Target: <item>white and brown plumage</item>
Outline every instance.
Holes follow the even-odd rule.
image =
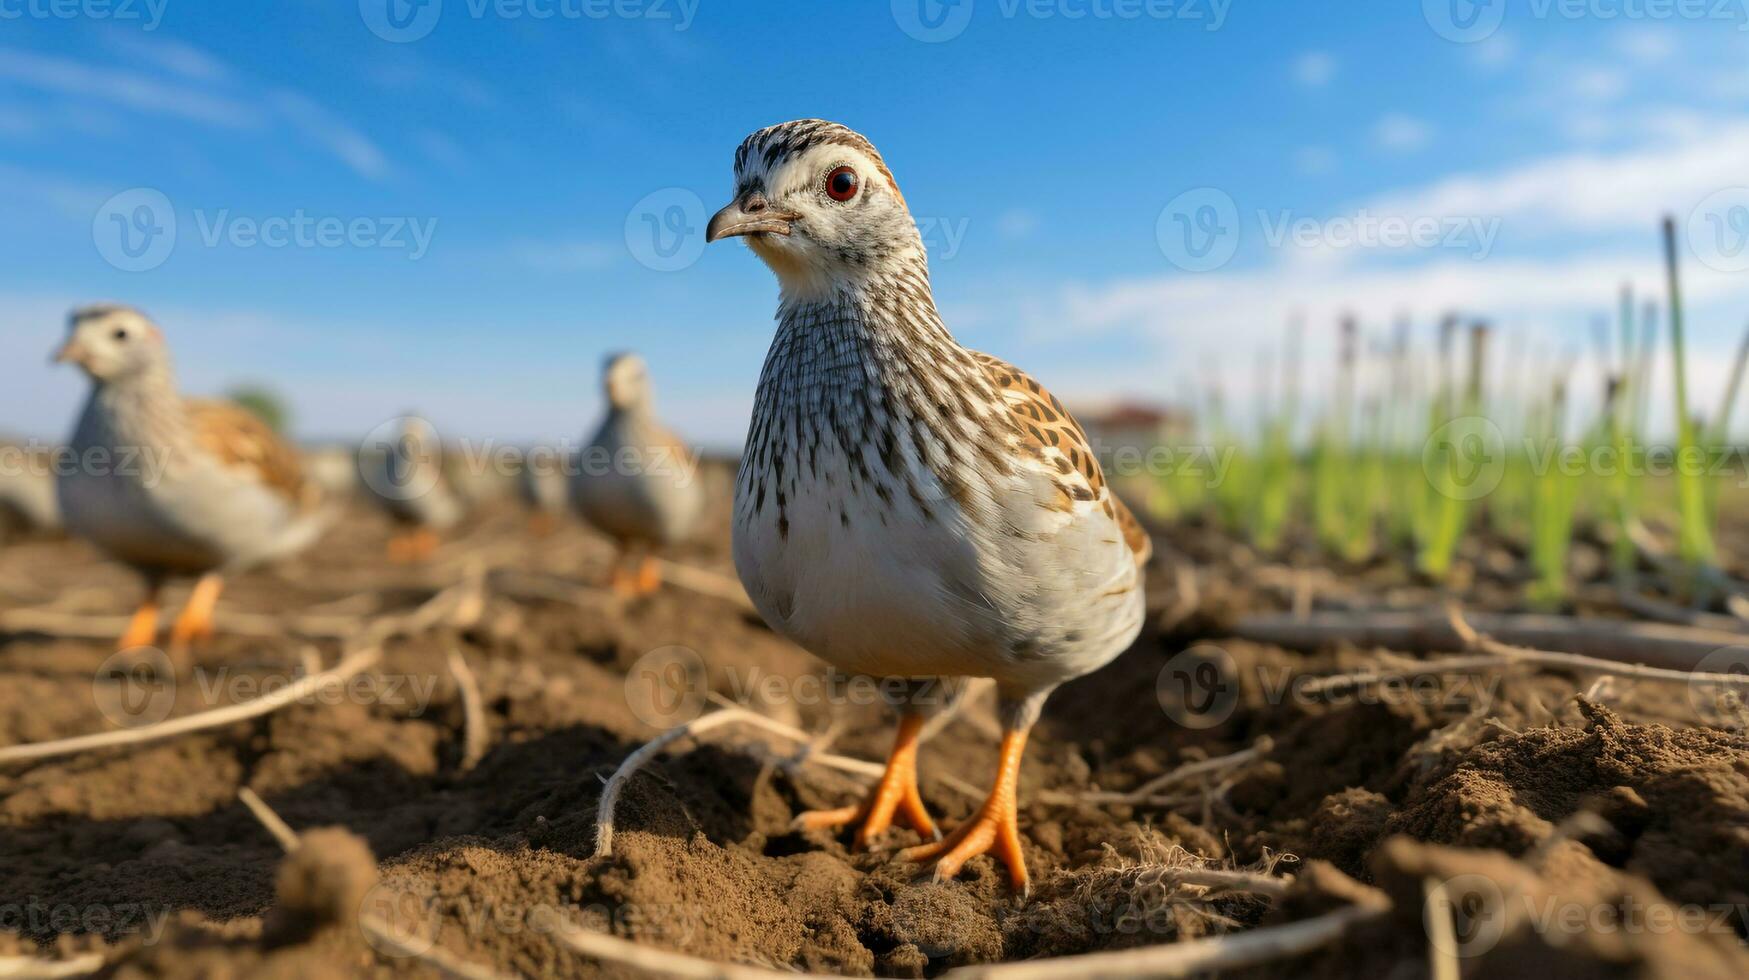
[[[538,536],[545,536],[553,532],[569,505],[569,484],[558,452],[541,446],[528,453],[517,476],[517,488],[519,497],[529,512],[530,531]]]
[[[72,459],[58,474],[57,495],[66,528],[144,574],[149,594],[121,640],[121,648],[151,645],[156,635],[159,590],[166,577],[197,575],[200,580],[171,633],[173,651],[208,637],[224,575],[297,552],[315,540],[327,522],[316,486],[304,477],[298,453],[256,416],[230,403],[184,399],[176,388],[163,332],[139,311],[124,306],[100,305],[78,309],[70,316],[68,337],[56,360],[78,364],[92,380],[92,389],[69,444]]]
[[[387,544],[387,556],[392,562],[425,561],[436,551],[442,533],[456,526],[466,515],[467,507],[455,485],[453,471],[458,467],[450,460],[434,427],[426,419],[410,414],[396,420],[387,444],[363,447],[358,463],[368,496],[394,521],[398,529]]]
[[[760,130],[742,142],[735,159],[735,201],[711,219],[707,240],[740,235],[780,279],[779,325],[763,369],[736,491],[733,552],[740,578],[773,628],[847,672],[899,678],[989,677],[997,681],[1005,730],[999,776],[977,816],[944,840],[905,851],[950,878],[973,855],[995,850],[1019,889],[1028,885],[1017,825],[1016,780],[1027,734],[1052,689],[1111,661],[1134,640],[1143,618],[1142,567],[1151,551],[1147,535],[1106,483],[1083,430],[1038,382],[1006,362],[959,346],[936,313],[922,239],[886,164],[866,138],[836,123],[804,119]],[[859,821],[858,845],[885,828],[897,812],[926,836],[935,830],[917,792],[915,765],[920,706],[901,705],[899,736],[880,785],[860,806],[802,816],[802,826],[832,826]]]
[[[574,462],[570,497],[581,517],[615,541],[619,551],[610,572],[610,587],[624,595],[650,594],[660,587],[661,575],[652,553],[655,549],[680,543],[694,534],[704,509],[704,489],[698,479],[696,454],[657,418],[646,363],[633,353],[610,355],[603,368],[603,383],[608,409],[605,419]]]
[[[11,465],[0,465],[0,543],[4,543],[9,530],[34,532],[56,531],[61,528],[55,485],[53,456],[48,450],[37,448],[0,448],[0,460],[10,455],[17,461]]]

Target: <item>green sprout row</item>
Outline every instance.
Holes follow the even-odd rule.
[[[1414,326],[1405,319],[1373,344],[1354,316],[1337,323],[1336,359],[1318,416],[1302,425],[1305,322],[1291,322],[1281,349],[1258,358],[1256,429],[1241,436],[1218,381],[1211,382],[1198,413],[1198,439],[1228,460],[1222,481],[1175,469],[1155,478],[1147,501],[1156,518],[1213,520],[1268,555],[1309,547],[1340,563],[1400,560],[1429,582],[1461,586],[1464,571],[1488,550],[1515,558],[1526,604],[1554,608],[1571,601],[1575,540],[1601,544],[1614,585],[1631,589],[1645,568],[1685,568],[1684,588],[1698,605],[1711,601],[1708,585],[1727,581],[1717,548],[1722,489],[1741,479],[1744,457],[1727,444],[1729,426],[1749,361],[1749,334],[1744,337],[1716,410],[1703,419],[1692,412],[1685,350],[1686,328],[1673,221],[1663,227],[1666,281],[1661,306],[1622,287],[1612,313],[1596,321],[1594,358],[1604,381],[1592,415],[1573,388],[1581,355],[1527,357],[1522,333],[1511,334],[1500,377],[1489,377],[1490,351],[1498,332],[1490,323],[1447,316],[1425,354],[1416,347]],[[1676,426],[1674,443],[1653,444],[1647,423],[1660,347],[1659,322],[1666,325]],[[1652,459],[1669,464],[1675,476],[1661,478],[1627,462]],[[1608,457],[1613,467],[1589,465]]]

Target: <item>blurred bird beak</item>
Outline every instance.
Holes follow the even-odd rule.
[[[76,340],[70,340],[57,350],[52,359],[52,363],[72,363],[84,365],[88,359],[88,350]]]
[[[762,194],[752,193],[716,213],[707,224],[706,243],[729,237],[742,236],[754,233],[790,234],[792,222],[800,217],[799,213],[771,207]]]

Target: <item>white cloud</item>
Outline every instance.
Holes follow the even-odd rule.
[[[1326,364],[1333,355],[1336,322],[1352,314],[1372,333],[1408,314],[1417,326],[1420,348],[1426,350],[1430,325],[1450,312],[1532,334],[1549,354],[1561,356],[1591,349],[1580,341],[1589,315],[1610,312],[1619,285],[1631,282],[1638,297],[1663,297],[1662,268],[1653,256],[1609,254],[1538,260],[1442,261],[1404,269],[1299,270],[1285,265],[1268,269],[1124,281],[1097,287],[1071,287],[1034,314],[1035,319],[1080,333],[1127,333],[1141,336],[1159,349],[1157,358],[1137,358],[1124,369],[1103,371],[1100,386],[1083,391],[1061,379],[1052,382],[1059,395],[1070,397],[1102,390],[1160,390],[1185,364],[1214,351],[1242,384],[1256,351],[1279,348],[1284,324],[1300,316],[1308,326],[1306,357],[1311,364]],[[1749,305],[1749,281],[1688,263],[1683,284],[1692,322],[1708,326],[1691,340],[1689,369],[1697,400],[1715,397],[1744,307]]]
[[[1037,215],[1031,211],[1016,208],[1003,212],[997,219],[997,232],[1005,239],[1016,240],[1028,237],[1038,229],[1040,223]]]
[[[1297,314],[1313,327],[1308,357],[1331,357],[1335,322],[1350,313],[1375,330],[1407,313],[1422,329],[1450,311],[1529,333],[1551,362],[1570,353],[1590,354],[1589,318],[1612,313],[1617,289],[1629,283],[1637,296],[1662,300],[1665,290],[1656,225],[1663,212],[1684,217],[1700,199],[1720,188],[1744,185],[1749,169],[1749,119],[1692,128],[1686,141],[1648,140],[1635,150],[1616,154],[1576,153],[1547,157],[1485,173],[1466,174],[1366,200],[1348,214],[1497,217],[1508,233],[1530,228],[1542,251],[1485,258],[1431,249],[1414,255],[1353,248],[1330,253],[1288,247],[1274,252],[1268,266],[1073,285],[1023,308],[1022,322],[1050,328],[1049,334],[1126,334],[1156,347],[1159,356],[1140,358],[1082,390],[1160,390],[1160,380],[1206,351],[1220,351],[1242,384],[1253,351],[1278,347],[1284,323]],[[1698,399],[1714,399],[1749,305],[1749,275],[1719,271],[1686,257],[1682,281],[1690,318],[1690,374]],[[1636,244],[1600,246],[1593,243],[1603,234],[1635,235]],[[1065,398],[1075,393],[1073,373],[1053,383]],[[1600,377],[1582,382],[1598,388]]]
[[[1136,280],[1095,288],[1070,288],[1063,296],[1063,309],[1081,329],[1140,328],[1162,337],[1194,342],[1198,337],[1219,337],[1223,346],[1273,337],[1291,313],[1303,313],[1310,322],[1332,322],[1349,311],[1375,323],[1387,322],[1403,311],[1427,320],[1453,311],[1490,318],[1560,318],[1578,311],[1609,308],[1615,288],[1630,281],[1641,295],[1662,295],[1662,268],[1651,254],[1635,256],[1610,254],[1544,259],[1443,260],[1405,268],[1301,269],[1287,264],[1260,270]],[[1697,304],[1738,297],[1749,300],[1749,281],[1692,264],[1685,278],[1685,294]]]
[[[265,103],[212,92],[229,73],[224,65],[198,49],[175,42],[115,42],[161,70],[200,82],[199,86],[164,81],[139,72],[96,66],[73,60],[0,47],[0,79],[9,79],[36,89],[69,97],[70,105],[57,109],[55,115],[34,120],[40,124],[49,122],[89,132],[102,123],[102,114],[91,112],[91,103],[107,103],[138,111],[233,129],[259,129],[271,122],[282,121],[364,177],[377,178],[389,171],[386,157],[370,139],[332,115],[326,108],[300,93],[283,89],[269,94]],[[22,118],[14,118],[12,130],[20,133]]]
[[[1308,51],[1296,58],[1293,64],[1293,77],[1297,84],[1310,88],[1321,87],[1329,83],[1337,70],[1337,62],[1329,53],[1322,51]]]
[[[1736,101],[1749,101],[1749,67],[1726,69],[1718,72],[1710,87],[1714,96],[1718,98]]]
[[[1662,212],[1684,213],[1713,191],[1743,184],[1749,172],[1749,120],[1698,128],[1695,139],[1671,146],[1654,144],[1621,154],[1581,152],[1545,158],[1489,174],[1469,174],[1450,177],[1420,189],[1381,197],[1373,206],[1388,213],[1414,215],[1495,215],[1520,228],[1539,222],[1548,232],[1648,229]]]
[[[145,112],[182,118],[232,128],[250,128],[261,124],[260,113],[247,104],[181,85],[165,83],[134,72],[90,66],[76,61],[11,49],[0,49],[0,76],[40,90],[107,101]]]
[[[368,138],[331,114],[326,108],[300,93],[281,89],[272,94],[270,101],[281,114],[309,139],[333,154],[359,175],[373,179],[383,177],[389,169],[386,157]]]
[[[440,166],[453,173],[462,173],[470,170],[470,159],[466,151],[453,139],[444,133],[433,129],[423,129],[413,134],[414,141],[425,155]]]
[[[1475,65],[1483,71],[1492,72],[1500,71],[1515,61],[1518,53],[1518,45],[1514,37],[1504,32],[1497,32],[1486,39],[1473,45],[1473,58]]]
[[[1373,136],[1376,144],[1387,150],[1405,153],[1422,149],[1430,142],[1433,132],[1431,125],[1422,120],[1400,113],[1391,113],[1381,118],[1374,127]]]
[[[8,200],[10,209],[15,216],[26,206],[46,204],[61,216],[88,224],[100,205],[115,192],[115,188],[109,188],[70,179],[55,174],[43,173],[0,162],[0,199]]]
[[[1616,46],[1621,52],[1642,65],[1651,65],[1664,62],[1677,51],[1678,45],[1673,35],[1664,29],[1642,27],[1623,33],[1616,38]]]
[[[451,99],[471,108],[488,109],[497,107],[500,101],[495,92],[483,82],[473,77],[436,66],[407,52],[396,51],[394,60],[372,65],[366,72],[366,77],[384,88],[400,93],[416,92]]]
[[[1620,98],[1628,89],[1627,77],[1620,70],[1590,66],[1575,69],[1567,77],[1567,87],[1572,96],[1578,99],[1596,102],[1610,102]]]
[[[222,81],[230,75],[229,69],[222,61],[201,49],[189,44],[155,34],[146,35],[117,31],[107,37],[111,46],[139,60],[191,80],[206,82]]]
[[[1310,176],[1327,174],[1334,170],[1336,162],[1335,154],[1326,146],[1306,146],[1295,149],[1292,157],[1295,169],[1300,174]]]

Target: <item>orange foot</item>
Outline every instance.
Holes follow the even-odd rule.
[[[871,840],[891,827],[895,815],[926,837],[939,838],[939,833],[922,800],[918,789],[916,763],[918,736],[923,726],[923,717],[918,714],[905,714],[901,718],[894,746],[880,781],[860,804],[835,809],[804,812],[795,818],[791,827],[800,830],[835,828],[860,821],[853,843],[855,850],[865,850]]]
[[[636,574],[634,586],[637,595],[643,596],[653,595],[660,590],[662,582],[661,566],[654,557],[645,557],[640,564]]]
[[[899,856],[907,861],[935,861],[934,879],[938,882],[955,877],[969,859],[980,854],[993,853],[1007,866],[1012,887],[1023,895],[1030,892],[1030,880],[1026,869],[1017,820],[1017,785],[1020,761],[1024,751],[1026,731],[1012,730],[1004,734],[999,773],[992,791],[975,816],[942,841],[904,849]]]
[[[180,654],[209,643],[214,635],[214,615],[217,602],[223,590],[223,580],[218,574],[208,574],[198,581],[183,610],[173,625],[170,640],[171,652]]]
[[[436,553],[440,544],[440,538],[437,532],[429,528],[421,528],[413,533],[410,543],[410,549],[411,561],[422,562],[430,560]]]
[[[437,533],[427,528],[420,528],[400,533],[391,538],[387,545],[387,557],[390,562],[400,564],[416,563],[428,560],[437,550],[439,539]]]
[[[620,555],[615,558],[609,570],[606,585],[615,596],[624,599],[635,598],[638,594],[638,582],[636,574],[628,569],[624,556]]]
[[[118,651],[152,646],[156,640],[159,609],[156,590],[153,590],[143,602],[131,618],[128,626],[118,642]]]

